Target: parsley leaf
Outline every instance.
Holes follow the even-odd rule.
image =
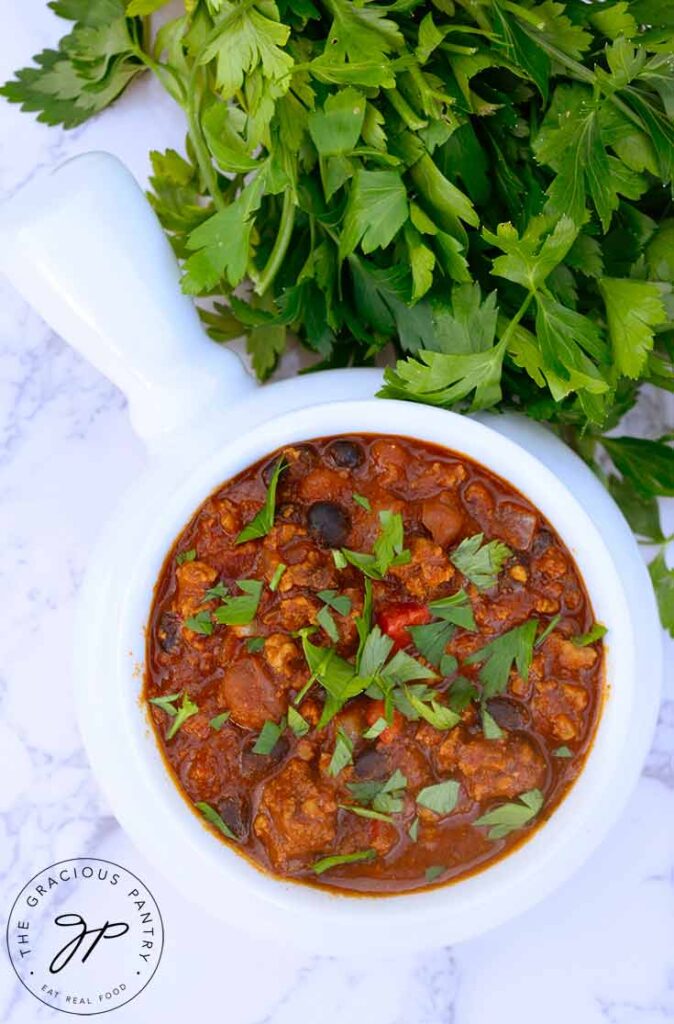
[[[599,282],[599,289],[606,305],[606,311],[615,364],[619,372],[631,378],[638,378],[644,370],[648,354],[654,347],[654,328],[668,320],[660,288],[655,283],[620,279],[602,278]]]
[[[325,604],[332,608],[340,614],[347,615],[351,610],[351,600],[348,595],[340,594],[335,590],[325,590],[317,592],[318,598],[326,603]]]
[[[218,812],[209,804],[205,802],[198,802],[194,805],[202,814],[205,819],[211,824],[215,826],[226,838],[238,841],[238,837],[234,833],[224,821]]]
[[[408,627],[408,631],[412,637],[415,648],[433,665],[439,667],[445,654],[445,650],[455,631],[455,626],[449,621],[442,620],[422,625]]]
[[[174,702],[182,695],[179,693],[173,693],[175,694],[163,695],[159,697],[150,698],[149,703],[153,704],[159,707],[168,714],[172,716],[177,715],[177,710],[174,706]]]
[[[619,472],[632,483],[635,490],[645,498],[661,496],[666,497],[674,497],[674,456],[672,446],[667,442],[628,437],[604,437],[602,443]]]
[[[335,747],[327,770],[329,775],[334,777],[338,775],[342,769],[352,762],[353,748],[353,743],[348,735],[340,728],[337,732]]]
[[[520,795],[517,802],[505,803],[482,815],[472,823],[476,826],[482,826],[489,827],[488,838],[492,840],[501,839],[530,822],[540,811],[543,805],[544,799],[540,790],[534,789]]]
[[[280,475],[286,466],[285,460],[282,456],[276,464],[271,476],[265,501],[262,507],[254,517],[242,530],[236,538],[236,543],[238,544],[264,536],[269,533],[273,525],[275,513],[276,497],[277,488]]]
[[[300,738],[308,733],[310,729],[310,725],[298,711],[295,707],[289,704],[287,715],[288,726],[295,735]]]
[[[365,575],[373,579],[380,580],[385,576],[392,565],[406,564],[410,559],[410,551],[403,548],[403,523],[401,514],[392,512],[388,510],[379,511],[380,531],[373,545],[373,550],[371,554],[342,549],[341,554],[346,561],[356,567]]]
[[[385,730],[389,724],[385,718],[379,717],[368,729],[363,732],[363,739],[377,739]]]
[[[449,814],[455,807],[458,800],[459,788],[459,783],[454,780],[448,780],[443,782],[425,787],[417,794],[416,801],[418,805],[433,811],[439,815]]]
[[[607,629],[602,623],[595,623],[588,632],[571,638],[574,645],[578,647],[585,647],[603,638],[607,634]]]
[[[126,19],[123,0],[93,0],[92,4],[56,12],[77,21],[70,33],[61,40],[56,50],[48,49],[35,56],[35,66],[17,71],[15,80],[0,87],[0,93],[11,102],[20,104],[23,111],[38,112],[38,120],[51,125],[63,124],[67,128],[75,127],[106,107],[122,93],[134,77],[145,70],[145,64],[140,60],[137,52],[140,29],[138,21]]]
[[[504,691],[507,687],[511,668],[515,663],[520,674],[526,682],[529,673],[538,623],[538,619],[531,619],[499,636],[466,658],[467,664],[483,663],[478,675],[482,684],[482,699],[486,700]]]
[[[224,602],[213,613],[214,620],[219,624],[232,625],[249,625],[255,617],[263,587],[262,582],[257,580],[238,580],[237,585],[243,594],[225,598]]]
[[[553,756],[561,758],[569,758],[573,757],[573,753],[567,746],[563,745],[553,750]]]
[[[428,703],[405,687],[403,691],[411,707],[417,712],[418,716],[426,721],[438,730],[446,731],[454,727],[460,720],[460,715],[442,704],[436,699],[431,697]]]
[[[407,779],[397,768],[386,782],[375,781],[353,782],[347,783],[347,787],[358,802],[362,804],[371,804],[373,809],[378,812],[388,814],[399,813],[403,808],[404,791],[407,785]]]
[[[288,567],[282,563],[278,563],[276,567],[269,583],[269,588],[271,592],[275,592],[277,589],[282,577]]]
[[[210,587],[205,591],[202,603],[205,603],[211,600],[225,599],[228,595],[228,589],[222,582],[218,582],[214,587]]]
[[[372,511],[371,505],[368,498],[364,496],[354,492],[352,496],[354,501],[368,512]]]
[[[453,595],[430,602],[428,608],[432,615],[452,623],[458,627],[471,631],[476,631],[476,627],[471,602],[465,590],[461,589]],[[491,558],[494,563],[494,550],[492,548]]]
[[[393,821],[392,816],[374,810],[356,805],[342,804],[338,804],[339,807],[361,817],[376,820],[384,821],[389,823]]]
[[[347,854],[335,855],[322,858],[317,861],[313,864],[313,869],[316,874],[320,875],[332,868],[337,866],[376,859],[376,852],[373,848]]]
[[[220,731],[229,718],[231,713],[230,711],[226,711],[215,716],[209,720],[209,726],[216,731]]]
[[[198,705],[191,700],[187,693],[183,693],[181,705],[175,711],[169,729],[166,734],[166,739],[171,740],[176,734],[187,719],[198,713],[199,710]]]
[[[201,611],[192,616],[187,618],[184,623],[186,627],[196,633],[209,636],[213,633],[214,627],[210,611]]]
[[[271,753],[276,745],[285,727],[285,722],[277,723],[268,719],[264,724],[252,749],[253,753],[260,755],[267,755]]]
[[[662,550],[649,564],[648,568],[655,591],[661,617],[661,621],[672,637],[674,637],[674,569],[668,568]]]
[[[175,560],[177,565],[181,565],[187,562],[195,561],[196,555],[196,549],[192,548],[192,549],[185,550],[177,554]]]
[[[484,543],[484,534],[480,533],[464,539],[450,555],[450,562],[479,589],[488,589],[494,586],[505,562],[512,555],[512,551],[503,542],[495,540]]]

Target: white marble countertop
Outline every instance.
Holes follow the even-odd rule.
[[[93,855],[117,861],[141,876],[155,893],[166,923],[166,947],[158,975],[138,999],[114,1013],[120,1024],[216,1016],[234,1024],[367,1021],[371,1024],[566,1024],[659,1024],[674,1017],[674,645],[668,642],[668,676],[658,732],[641,781],[622,819],[586,866],[552,897],[511,924],[461,946],[396,958],[327,958],[307,956],[274,942],[258,942],[197,912],[145,863],[121,830],[102,797],[82,749],[72,706],[71,673],[76,595],[97,530],[121,491],[143,470],[144,454],[129,425],[122,396],[48,329],[7,284],[0,281],[0,420],[2,424],[0,506],[3,539],[0,695],[0,917],[4,918],[17,892],[33,873],[62,858]],[[141,182],[148,175],[148,150],[182,145],[182,116],[147,77],[95,121],[70,132],[49,129],[5,103],[0,104],[0,198],[12,194],[39,169],[86,150],[105,149],[120,155]],[[58,37],[60,26],[42,0],[22,0],[4,11],[0,52],[0,80]],[[62,1019],[23,990],[10,967],[3,947],[0,957],[0,1019],[8,1024]],[[645,432],[656,431],[668,417],[655,397],[643,404],[632,424]]]

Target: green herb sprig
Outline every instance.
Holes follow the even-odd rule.
[[[257,376],[266,380],[293,335],[314,355],[316,367],[368,364],[390,343],[399,361],[386,371],[383,395],[460,410],[512,407],[550,425],[598,472],[641,539],[657,547],[649,567],[663,622],[674,635],[674,570],[670,568],[656,500],[674,494],[672,435],[641,440],[616,429],[645,386],[674,391],[674,215],[673,23],[669,4],[643,0],[606,4],[489,0],[472,4],[351,2],[189,0],[181,14],[161,24],[152,18],[166,0],[59,2],[50,5],[68,24],[65,37],[2,87],[2,95],[47,123],[73,128],[103,110],[143,73],[150,71],[183,112],[188,136],[184,154],[152,152],[151,201],[183,265],[183,289],[205,300],[201,315],[210,334],[221,343],[243,335]]]

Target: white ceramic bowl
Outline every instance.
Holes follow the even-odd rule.
[[[380,379],[378,371],[332,371],[254,390],[235,358],[204,339],[190,305],[177,289],[175,263],[152,215],[129,176],[109,157],[99,154],[72,161],[0,215],[0,229],[14,256],[9,275],[51,322],[128,392],[135,426],[154,452],[148,472],[122,501],[102,537],[83,590],[77,642],[80,723],[92,764],[120,820],[141,849],[188,897],[224,919],[322,951],[395,948],[449,943],[477,934],[521,912],[565,880],[600,842],[621,810],[636,779],[652,733],[659,699],[661,639],[651,587],[631,534],[614,504],[582,462],[547,432],[515,417],[470,418],[419,405],[372,399]],[[146,625],[153,587],[169,546],[209,491],[280,445],[331,434],[361,432],[401,434],[436,443],[469,456],[515,485],[551,522],[576,559],[598,619],[607,625],[607,694],[594,743],[580,777],[553,816],[518,850],[476,875],[440,889],[385,898],[352,897],[281,881],[261,872],[210,833],[185,802],[168,775],[140,701]],[[79,212],[73,225],[72,196]]]

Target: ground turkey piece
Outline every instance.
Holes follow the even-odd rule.
[[[390,575],[399,579],[409,594],[420,599],[427,599],[444,583],[452,578],[454,571],[441,547],[426,539],[417,537],[411,540],[409,546],[411,560],[405,564],[392,566],[389,571]]]
[[[286,710],[286,703],[260,658],[249,656],[235,662],[227,667],[219,687],[219,704],[230,711],[232,719],[236,724],[259,731],[267,720],[278,721]]]
[[[305,860],[311,855],[329,853],[336,834],[337,814],[337,803],[332,790],[317,783],[311,767],[305,761],[294,759],[287,763],[282,771],[265,785],[254,825],[254,831],[264,844],[275,869],[279,871],[287,871],[291,861],[299,859]]]
[[[541,788],[545,780],[546,766],[544,758],[528,738],[517,733],[506,733],[502,739],[489,740],[481,736],[472,736],[460,727],[452,730],[437,752],[437,763],[439,770],[450,773],[457,772],[461,774],[463,783],[470,796],[477,801],[496,798],[511,799],[522,793],[535,788]]]
[[[205,592],[217,577],[217,571],[203,561],[194,560],[178,566],[175,571],[177,588],[174,603],[175,609],[180,617],[184,619],[193,616],[203,602]]]

